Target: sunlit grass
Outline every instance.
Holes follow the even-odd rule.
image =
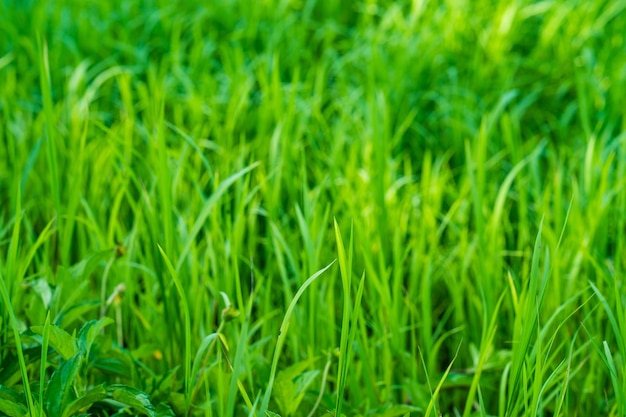
[[[626,120],[622,93],[626,90],[626,3],[622,1],[361,1],[348,4],[334,0],[187,3],[32,1],[0,4],[0,415],[192,415],[213,416],[266,415],[473,416],[624,415],[626,399],[624,291],[626,212]]]

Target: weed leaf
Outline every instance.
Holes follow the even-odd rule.
[[[67,403],[75,399],[70,397],[73,390],[73,385],[82,363],[83,357],[82,351],[78,353],[68,360],[63,360],[58,368],[53,374],[50,380],[45,394],[47,414],[51,416],[62,416]]]
[[[73,416],[81,412],[85,412],[94,404],[105,399],[107,396],[107,391],[104,385],[99,385],[87,392],[86,394],[70,403],[65,410],[62,417],[68,417]]]
[[[64,360],[68,360],[78,352],[78,349],[75,338],[59,327],[54,325],[50,325],[49,330],[49,344]],[[44,326],[32,326],[31,329],[35,334],[43,335],[44,330]]]
[[[151,402],[148,395],[144,392],[135,388],[118,384],[108,386],[107,392],[108,391],[110,397],[117,401],[124,403],[140,412],[144,415],[154,417],[154,407]]]

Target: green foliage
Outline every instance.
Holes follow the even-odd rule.
[[[0,414],[11,416],[226,416],[513,416],[624,415],[626,411],[626,320],[624,283],[626,239],[626,71],[626,2],[602,0],[556,2],[521,0],[476,1],[304,0],[138,2],[8,1],[0,1]]]

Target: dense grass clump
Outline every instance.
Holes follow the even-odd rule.
[[[286,0],[210,1],[0,1],[0,415],[17,416],[246,416],[626,416],[626,288],[626,103],[626,1],[387,1]]]

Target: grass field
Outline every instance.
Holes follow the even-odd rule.
[[[459,416],[626,416],[626,0],[541,1],[505,0],[383,1],[294,0],[138,1],[0,0],[0,415],[15,416]]]

